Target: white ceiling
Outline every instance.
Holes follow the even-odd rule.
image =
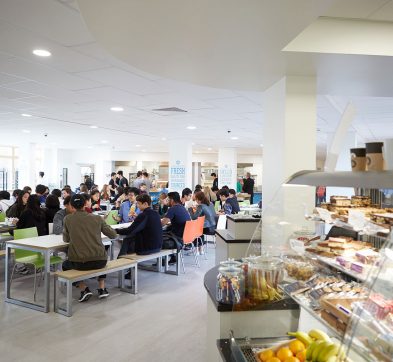
[[[148,151],[167,151],[168,141],[187,138],[196,145],[194,149],[204,153],[210,146],[215,153],[219,147],[237,146],[240,152],[261,152],[263,117],[263,92],[241,91],[208,87],[169,79],[140,70],[113,57],[96,42],[87,29],[74,0],[1,0],[0,5],[0,112],[1,144],[14,144],[21,141],[28,141],[65,148],[78,148],[92,146],[109,145],[119,151],[136,151],[135,145],[139,144]],[[360,135],[360,141],[393,137],[393,98],[348,96],[349,92],[338,92],[328,96],[326,90],[318,96],[318,142],[321,150],[339,121],[341,112],[348,101],[352,100],[358,110],[358,114],[352,129]],[[349,9],[357,9],[359,16],[378,16],[383,5],[390,6],[392,1],[371,1],[379,5],[370,7],[370,1],[356,0],[357,7],[353,7],[354,1],[323,1],[337,5],[332,15],[347,14]],[[39,58],[30,53],[37,48],[51,49],[51,58]],[[153,110],[168,107],[177,107],[189,111],[177,114]],[[321,6],[302,18],[301,24],[321,11]],[[113,106],[124,106],[124,112],[114,113],[108,109]],[[299,22],[290,27],[292,31],[300,32]],[[198,128],[193,131],[185,129],[191,124]],[[20,113],[30,113],[33,117],[22,117]],[[238,141],[231,140],[229,136],[238,136]],[[91,130],[90,124],[100,127]],[[27,135],[21,130],[30,130]]]

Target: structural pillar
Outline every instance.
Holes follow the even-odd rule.
[[[180,195],[182,191],[185,187],[192,188],[192,147],[189,141],[185,140],[178,140],[170,143],[169,150],[169,173],[168,178],[170,191],[177,191]]]
[[[316,77],[288,76],[283,78],[268,89],[265,93],[265,113],[263,137],[263,183],[262,187],[263,203],[262,246],[267,252],[276,253],[282,251],[288,246],[288,237],[294,231],[303,227],[312,228],[313,224],[305,220],[304,215],[305,208],[311,211],[315,204],[315,187],[291,186],[281,187],[287,178],[296,172],[302,170],[316,170]]]
[[[36,184],[36,180],[38,177],[38,173],[36,165],[36,153],[37,151],[36,144],[32,143],[24,143],[22,146],[21,144],[19,149],[20,153],[19,155],[18,178],[18,187],[21,189],[26,186],[30,186],[34,191]]]
[[[237,152],[236,148],[220,148],[218,152],[218,181],[219,189],[226,184],[231,190],[231,188],[236,190],[237,176]]]

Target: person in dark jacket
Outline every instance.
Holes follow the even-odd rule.
[[[30,193],[26,191],[21,191],[18,196],[16,202],[7,210],[6,215],[8,217],[13,218],[17,218],[19,219],[22,213],[25,209],[26,207],[27,201],[30,195]]]
[[[44,209],[46,217],[47,226],[47,228],[49,223],[53,223],[53,220],[55,215],[60,209],[60,204],[59,200],[57,196],[50,194],[46,199],[45,204],[46,208]]]
[[[30,195],[27,201],[26,208],[21,214],[16,226],[17,229],[23,229],[33,227],[37,227],[38,236],[47,235],[48,233],[46,220],[46,216],[44,210],[40,206],[39,196],[35,194]]]
[[[227,199],[227,202],[231,204],[232,208],[232,213],[237,213],[240,211],[240,207],[237,199],[236,192],[234,189],[229,189],[229,199]]]
[[[131,226],[127,228],[119,229],[116,230],[118,234],[127,235],[122,244],[119,254],[119,256],[131,253],[136,253],[141,255],[145,255],[155,253],[161,250],[163,239],[163,234],[161,224],[161,220],[159,214],[151,208],[151,198],[148,194],[137,195],[136,202],[137,200],[137,206],[141,212],[135,219]]]
[[[246,177],[247,178],[243,180],[243,186],[242,188],[243,192],[251,195],[250,198],[250,204],[253,204],[254,188],[254,179],[251,178],[251,174],[248,172],[247,171]]]
[[[211,177],[213,177],[213,183],[212,187],[213,191],[216,190],[218,190],[218,178],[216,174],[217,173],[211,173]]]

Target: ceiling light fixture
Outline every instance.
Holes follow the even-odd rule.
[[[260,144],[260,147],[263,147],[263,144]]]
[[[108,141],[107,140],[103,140],[100,142],[104,143],[108,143]]]
[[[142,152],[146,152],[145,148],[144,150],[143,148]]]
[[[90,149],[93,149],[93,146],[89,146],[86,148]]]
[[[166,141],[168,139],[166,137],[162,137],[161,139],[162,141]]]
[[[22,132],[25,133],[30,133],[30,130],[23,129]]]
[[[142,146],[138,144],[136,145],[134,146],[136,147],[140,147]]]
[[[110,110],[116,112],[120,112],[124,111],[124,108],[123,107],[115,106],[116,107],[111,107]]]
[[[34,51],[33,49],[33,54],[37,56],[43,57],[47,57],[51,56],[51,52],[47,51],[49,50],[41,49],[35,49]]]
[[[229,138],[232,140],[238,140],[238,137],[234,136]]]
[[[26,117],[32,117],[32,115],[24,113],[22,113],[21,116]]]
[[[187,126],[187,129],[192,130],[194,130],[198,127],[194,126]]]
[[[98,127],[99,126],[92,125],[88,126],[92,129],[97,129]]]
[[[211,151],[213,149],[210,147],[209,146],[208,151]]]

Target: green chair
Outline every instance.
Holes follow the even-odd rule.
[[[220,201],[216,201],[214,206],[215,210],[215,211],[219,211],[220,209]]]
[[[113,218],[113,216],[117,216],[118,214],[118,210],[111,210],[105,217],[105,222],[109,225],[114,225],[118,224],[118,221]]]
[[[15,261],[13,271],[12,271],[10,284],[12,283],[14,271],[17,264],[33,265],[34,269],[34,302],[36,299],[36,284],[37,270],[40,269],[42,276],[42,269],[45,265],[45,261],[42,254],[38,252],[34,252],[20,249],[14,249],[14,257]],[[37,227],[31,227],[33,228],[19,229],[14,229],[14,240],[23,239],[33,237],[38,237]],[[62,259],[57,256],[50,256],[50,264],[54,265],[62,263]]]
[[[0,212],[0,222],[5,222],[6,214],[2,212]]]
[[[242,200],[243,206],[250,206],[250,200],[243,200],[243,202]]]
[[[1,242],[5,241],[6,240],[12,239],[12,237],[10,233],[8,232],[4,232],[6,233],[0,233],[0,238]],[[0,212],[0,222],[5,222],[6,214],[2,212]]]

